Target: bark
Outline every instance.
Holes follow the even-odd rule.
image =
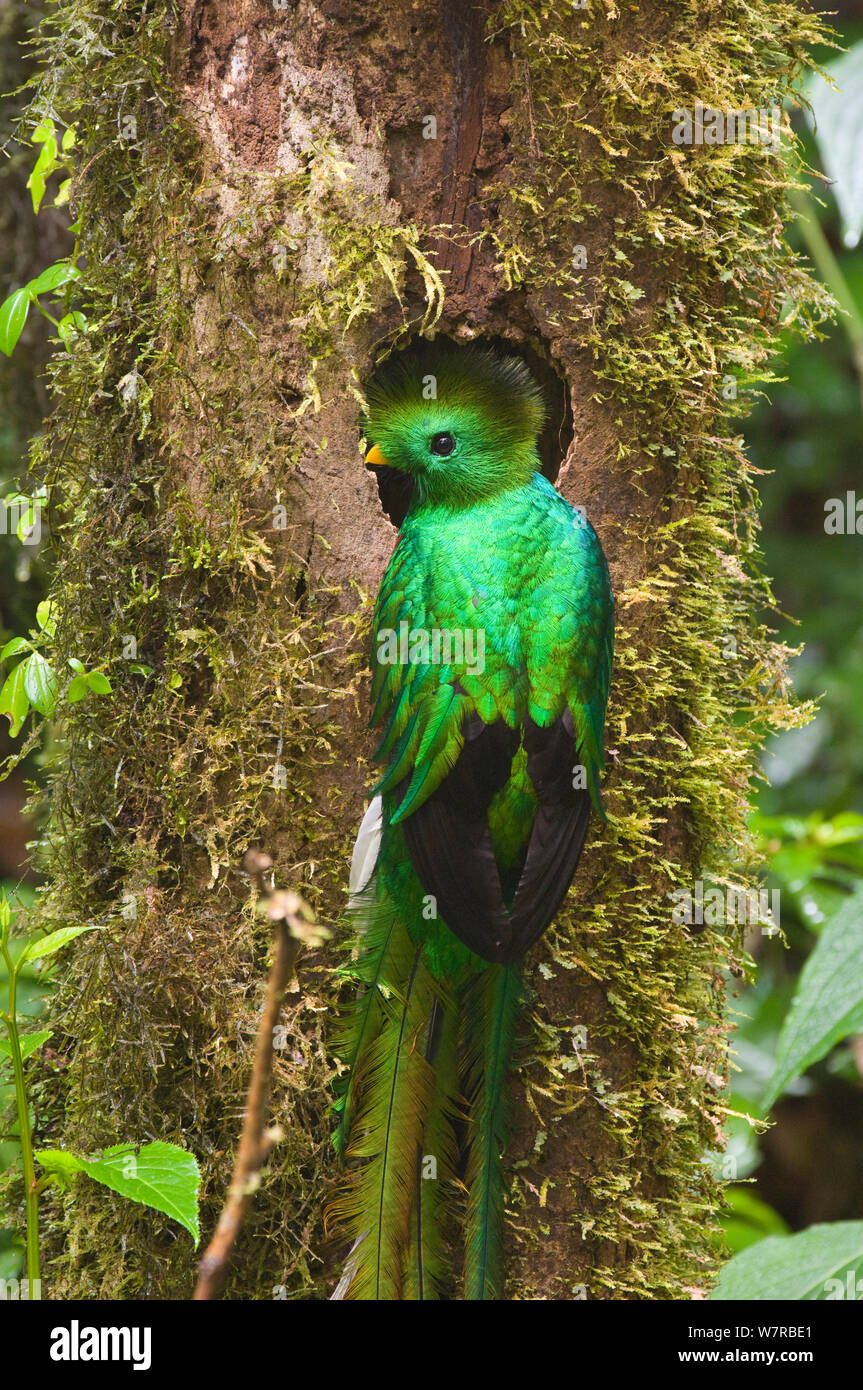
[[[782,240],[784,168],[764,147],[679,148],[670,140],[674,107],[771,105],[789,78],[810,24],[793,5],[756,0],[745,15],[717,0],[641,4],[636,22],[609,3],[397,4],[394,0],[248,1],[112,7],[104,0],[69,0],[45,26],[47,75],[36,104],[80,125],[83,151],[76,184],[94,332],[55,372],[56,417],[34,463],[46,472],[62,446],[56,538],[62,651],[83,658],[109,653],[115,699],[69,711],[42,854],[50,884],[41,919],[100,923],[71,949],[54,1021],[69,1059],[63,1082],[46,1073],[39,1102],[41,1140],[81,1147],[154,1137],[183,1141],[205,1166],[204,1233],[211,1233],[229,1177],[264,986],[267,932],[254,923],[236,867],[251,844],[273,855],[279,884],[303,893],[337,939],[300,957],[276,1068],[271,1119],[286,1128],[246,1225],[228,1297],[326,1297],[342,1253],[322,1232],[321,1205],[336,1172],[330,1146],[328,1026],[339,992],[339,917],[353,832],[372,781],[365,658],[370,605],[396,534],[358,449],[359,388],[381,350],[424,332],[501,341],[525,355],[560,406],[543,446],[547,472],[595,525],[610,561],[618,606],[618,646],[609,723],[608,827],[595,829],[565,911],[528,960],[532,999],[514,1095],[508,1259],[512,1299],[684,1297],[711,1278],[717,1189],[702,1159],[720,1140],[725,1070],[723,970],[740,970],[736,933],[675,923],[669,893],[709,873],[743,883],[752,869],[743,819],[755,749],[768,721],[791,720],[779,651],[761,626],[750,478],[728,421],[764,364],[784,294],[808,326],[813,293]],[[159,1217],[82,1189],[57,1202],[48,1294],[188,1297],[195,1279],[191,1243]]]

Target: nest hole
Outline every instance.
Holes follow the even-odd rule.
[[[524,343],[515,344],[500,335],[475,339],[476,345],[491,348],[501,356],[517,357],[522,360],[542,390],[546,405],[546,424],[537,442],[542,474],[555,485],[574,434],[573,418],[568,385],[549,359]],[[395,527],[401,527],[413,499],[413,485],[409,477],[392,469],[372,466],[368,469],[375,474],[381,506]],[[419,340],[401,350],[409,357],[419,356],[427,345],[426,340]],[[469,345],[457,340],[449,339],[456,347],[464,349]]]

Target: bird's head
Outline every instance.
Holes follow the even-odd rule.
[[[524,364],[516,358],[503,357],[489,349],[449,344],[396,354],[385,362],[365,389],[368,405],[364,431],[371,446],[365,461],[374,467],[386,466],[410,476],[418,500],[460,507],[527,481],[538,468],[537,440],[545,418],[543,394]]]

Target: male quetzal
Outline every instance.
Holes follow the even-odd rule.
[[[449,345],[391,357],[367,389],[367,464],[399,471],[412,483],[412,500],[378,594],[374,619],[372,721],[384,728],[376,756],[385,766],[354,847],[350,909],[356,928],[351,974],[361,988],[336,1050],[345,1065],[336,1146],[349,1171],[332,1210],[354,1242],[335,1298],[379,1299],[456,1297],[451,1234],[457,1215],[463,1220],[464,1299],[501,1298],[506,1084],[520,1000],[520,959],[550,923],[569,886],[580,856],[592,805],[602,815],[599,782],[613,642],[613,602],[606,560],[592,527],[541,474],[537,442],[545,417],[541,392],[523,363],[482,348]]]

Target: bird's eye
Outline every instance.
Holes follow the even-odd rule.
[[[456,447],[456,441],[452,434],[448,432],[442,432],[433,436],[430,442],[430,449],[433,454],[444,457],[450,456],[454,451]]]

